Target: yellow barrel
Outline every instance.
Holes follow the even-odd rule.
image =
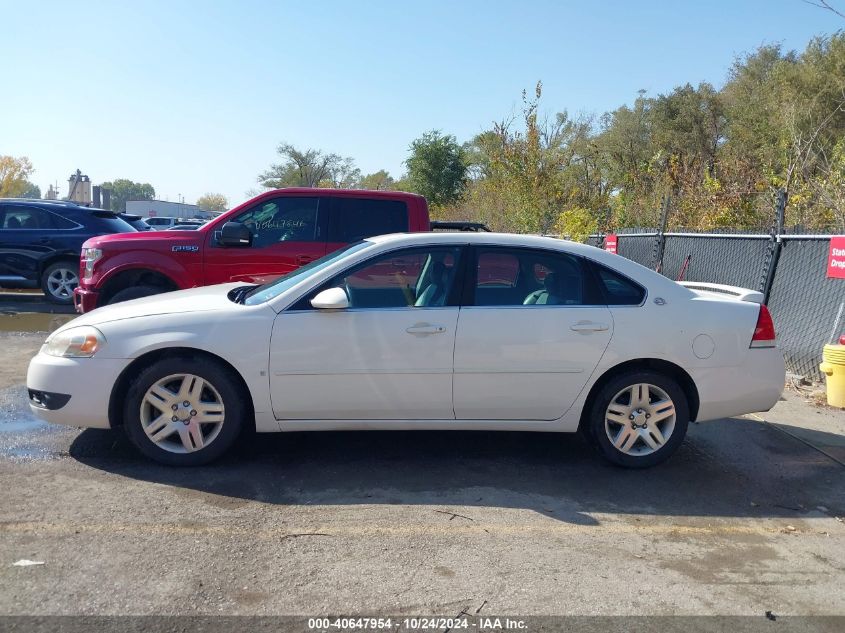
[[[845,408],[845,345],[825,345],[823,352],[823,361],[820,365],[820,371],[826,375],[827,393],[827,400],[829,405],[835,407],[841,407]]]

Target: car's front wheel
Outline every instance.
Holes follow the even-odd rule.
[[[145,455],[166,465],[185,466],[205,464],[219,457],[234,443],[246,422],[248,408],[237,378],[230,369],[212,359],[184,358],[167,358],[159,361],[141,371],[130,386],[125,403],[124,425],[131,442]]]
[[[685,393],[674,379],[659,373],[648,371],[631,371],[617,376],[604,385],[594,399],[589,415],[589,430],[593,444],[605,458],[617,465],[633,468],[645,468],[661,463],[675,452],[684,439],[689,421],[689,407]]]

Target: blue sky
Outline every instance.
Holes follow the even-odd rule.
[[[765,43],[780,43],[787,49],[802,49],[811,37],[845,28],[845,19],[797,0],[620,1],[421,1],[219,2],[155,1],[113,2],[0,0],[3,40],[0,112],[0,154],[28,155],[37,170],[32,179],[44,190],[57,180],[65,194],[69,174],[78,167],[96,183],[121,177],[153,184],[159,198],[192,202],[206,191],[223,192],[233,205],[244,200],[246,191],[257,187],[256,175],[276,159],[275,148],[280,141],[354,157],[364,174],[384,168],[399,177],[411,140],[435,127],[465,140],[517,109],[522,90],[544,81],[543,109],[601,113],[632,101],[640,88],[657,95],[685,82],[722,84],[734,58]],[[834,6],[845,10],[844,0],[832,0]]]

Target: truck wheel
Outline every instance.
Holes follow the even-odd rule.
[[[132,443],[147,457],[169,466],[192,466],[205,464],[221,456],[236,440],[249,415],[246,400],[237,378],[230,369],[210,358],[164,358],[141,371],[130,386],[125,400],[124,417],[125,430]]]
[[[73,291],[79,283],[78,272],[78,262],[69,260],[56,262],[47,267],[44,271],[41,278],[41,287],[47,299],[54,303],[67,305],[73,302]]]
[[[105,305],[110,305],[134,299],[150,296],[164,292],[161,288],[150,286],[133,286],[135,287],[126,288],[113,295]]]
[[[685,437],[690,415],[686,396],[678,384],[667,376],[651,371],[631,371],[620,375],[609,381],[598,393],[589,412],[589,432],[595,447],[601,455],[616,465],[631,468],[645,468],[661,463],[675,452]]]

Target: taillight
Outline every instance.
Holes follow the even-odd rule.
[[[755,348],[775,347],[776,343],[776,336],[773,322],[769,311],[766,305],[761,304],[755,329],[750,345],[750,347]]]

